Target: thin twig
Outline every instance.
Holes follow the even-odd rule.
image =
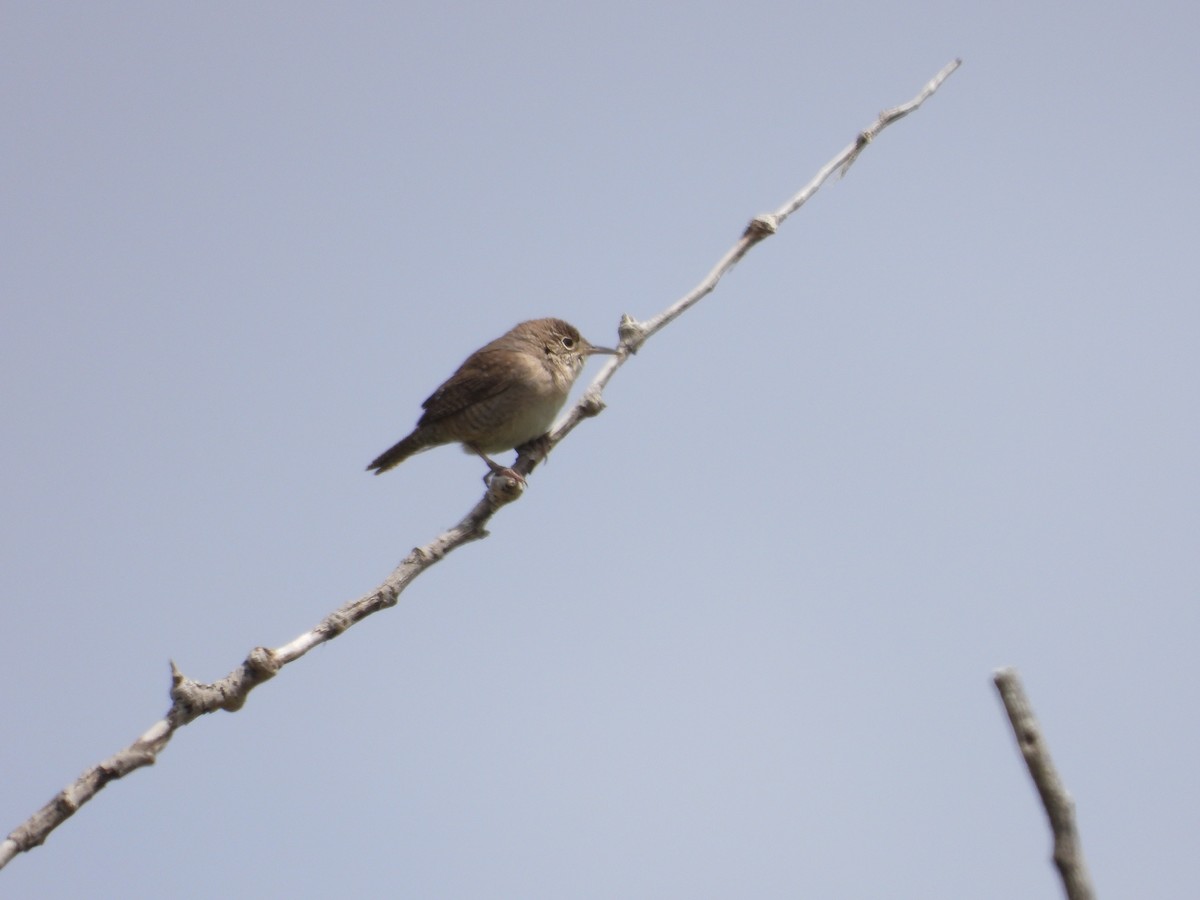
[[[309,631],[279,649],[255,648],[236,669],[219,681],[204,685],[185,677],[172,662],[171,706],[166,715],[126,748],[86,772],[0,842],[0,869],[18,854],[42,844],[48,835],[110,782],[155,761],[177,729],[210,712],[240,710],[253,688],[276,675],[281,668],[372,614],[396,604],[400,593],[419,575],[456,548],[487,536],[486,525],[500,508],[523,494],[524,485],[504,476],[493,478],[486,494],[458,524],[423,547],[415,548],[381,585],[359,599],[344,604]],[[618,368],[654,334],[712,291],[720,280],[755,244],[773,233],[788,216],[801,206],[840,165],[844,169],[883,128],[917,108],[961,64],[958,59],[947,66],[910,102],[885,113],[850,146],[826,165],[806,187],[776,212],[755,218],[732,248],[695,290],[649,321],[638,322],[627,315],[621,320],[619,353],[605,366],[537,454],[522,451],[513,467],[524,476],[530,473],[547,451],[558,443],[583,420],[603,410],[602,391]]]
[[[1075,821],[1074,803],[1059,777],[1037,720],[1015,669],[1005,668],[994,673],[993,679],[1007,713],[1019,747],[1048,816],[1054,840],[1053,857],[1069,900],[1094,900],[1095,895],[1087,869]]]
[[[776,211],[760,215],[751,221],[739,239],[695,288],[658,315],[640,322],[625,314],[619,326],[619,353],[608,360],[579,401],[552,432],[550,446],[554,446],[585,418],[596,415],[603,407],[602,392],[618,368],[652,336],[714,290],[720,281],[752,247],[775,233],[784,221],[808,201],[834,172],[841,169],[843,175],[865,148],[886,127],[917,109],[962,63],[961,59],[955,59],[938,72],[911,101],[883,112],[870,127],[859,133],[855,140],[821,168],[811,181]]]

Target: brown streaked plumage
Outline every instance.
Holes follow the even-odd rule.
[[[593,346],[570,324],[554,317],[525,321],[472,354],[422,405],[424,412],[412,433],[373,460],[366,469],[380,475],[417,453],[433,447],[456,442],[483,458],[493,473],[504,470],[487,455],[515,448],[545,435],[566,400],[589,355],[616,353],[611,349]]]

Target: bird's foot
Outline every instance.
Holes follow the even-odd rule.
[[[527,485],[525,478],[513,468],[500,465],[490,458],[476,446],[468,445],[469,449],[476,453],[489,467],[489,472],[483,476],[484,484],[490,486],[493,479],[499,476],[508,478],[523,486]]]
[[[526,479],[518,472],[513,468],[499,465],[489,460],[491,464],[490,471],[483,476],[483,480],[485,484],[490,486],[493,480],[497,477],[506,477],[518,483],[523,486],[527,484]]]

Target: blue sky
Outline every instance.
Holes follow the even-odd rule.
[[[481,493],[479,460],[444,448],[373,479],[363,466],[412,427],[423,399],[472,350],[523,319],[556,314],[607,345],[623,312],[647,318],[692,288],[755,214],[778,207],[882,109],[907,100],[953,57],[965,65],[920,112],[893,127],[694,309],[647,345],[608,386],[606,411],[566,440],[484,541],[459,551],[415,582],[399,604],[289,667],[234,715],[212,715],[179,733],[155,766],[114,785],[0,876],[5,897],[246,897],[1059,897],[1047,827],[989,680],[996,666],[1018,666],[1070,791],[1098,891],[1107,896],[1194,897],[1196,888],[1200,473],[1196,207],[1196,8],[1180,4],[747,4],[4,4],[0,34],[3,440],[0,680],[7,688],[0,813],[13,828],[77,775],[132,740],[166,711],[169,658],[197,680],[221,678],[255,645],[280,646],[379,582],[406,553],[461,517]]]

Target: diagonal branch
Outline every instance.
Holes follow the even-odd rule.
[[[603,408],[600,396],[616,371],[648,339],[714,290],[720,281],[756,244],[775,233],[784,221],[808,201],[834,172],[840,169],[843,175],[866,147],[884,128],[914,111],[961,65],[961,59],[955,59],[938,72],[911,101],[883,112],[870,127],[859,133],[855,140],[821,168],[811,181],[773,213],[761,214],[751,221],[740,238],[696,287],[661,313],[641,323],[628,315],[623,316],[619,328],[619,353],[609,359],[580,400],[551,434],[551,447],[559,442],[585,418],[598,414]],[[528,472],[536,462],[527,466],[524,459],[518,461],[519,470]]]
[[[1017,742],[1049,818],[1054,841],[1053,858],[1063,882],[1068,900],[1094,900],[1095,895],[1087,869],[1075,822],[1074,803],[1058,775],[1031,705],[1015,669],[1003,668],[994,673],[993,680],[1009,718]]]
[[[18,854],[43,844],[47,836],[109,783],[143,766],[153,764],[176,730],[203,715],[220,710],[234,712],[241,708],[253,688],[276,675],[280,669],[374,613],[397,604],[400,593],[418,576],[459,546],[487,537],[486,525],[500,508],[522,496],[524,484],[502,476],[493,478],[483,498],[456,525],[422,547],[414,548],[383,583],[361,598],[343,604],[311,630],[275,650],[258,646],[234,671],[215,683],[203,684],[186,678],[172,662],[171,706],[166,715],[126,748],[82,774],[0,843],[0,869]],[[776,231],[779,225],[809,199],[839,166],[844,171],[879,132],[923,103],[962,62],[955,60],[938,73],[912,101],[881,114],[875,123],[817,173],[815,178],[775,213],[761,215],[753,220],[733,247],[695,289],[660,314],[642,323],[624,315],[619,326],[620,348],[550,436],[549,444],[523,450],[513,468],[524,476],[530,473],[541,459],[583,420],[603,410],[602,392],[618,368],[652,336],[709,293],[729,270],[756,244]]]

